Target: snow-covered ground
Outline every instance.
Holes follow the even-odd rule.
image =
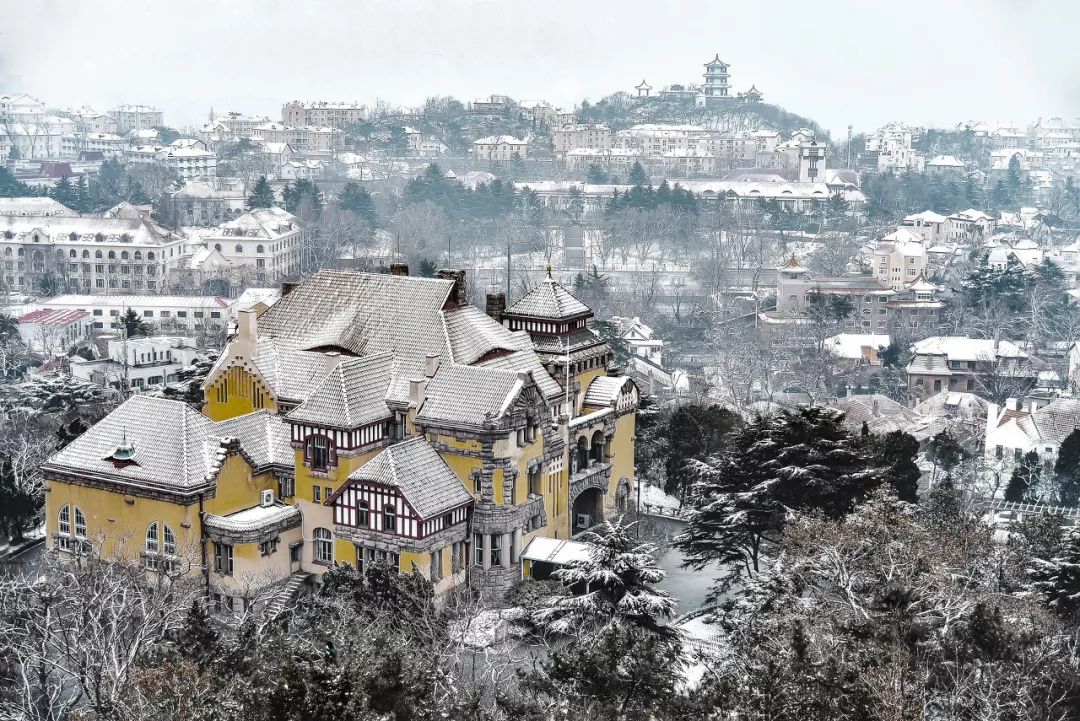
[[[681,508],[681,503],[678,499],[665,493],[662,488],[644,483],[639,483],[640,501],[643,507],[646,505],[673,510],[677,510]]]

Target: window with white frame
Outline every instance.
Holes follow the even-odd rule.
[[[315,562],[328,565],[333,563],[333,544],[332,535],[328,528],[314,528],[314,558]]]

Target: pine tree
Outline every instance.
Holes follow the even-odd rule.
[[[148,330],[144,322],[134,309],[128,308],[124,316],[122,316],[121,321],[123,323],[126,335],[129,338],[148,335]]]
[[[259,208],[270,208],[275,206],[275,199],[273,190],[265,176],[261,176],[254,185],[251,193],[248,197],[246,204],[247,209],[251,210]]]
[[[355,214],[365,222],[372,226],[376,224],[376,215],[373,201],[371,196],[365,188],[355,181],[347,181],[343,189],[339,201],[339,207]]]
[[[1080,502],[1080,429],[1074,429],[1061,443],[1054,469],[1057,486],[1057,501],[1061,506],[1076,507]]]
[[[1025,454],[1015,467],[1005,490],[1004,499],[1011,502],[1038,502],[1042,473],[1042,462],[1037,453],[1033,450]]]
[[[730,439],[727,453],[695,464],[700,477],[690,492],[691,513],[684,531],[674,544],[684,553],[686,567],[701,569],[716,563],[728,570],[711,592],[714,597],[724,593],[739,577],[758,573],[765,548],[777,541],[790,510],[818,511],[837,519],[850,511],[854,503],[868,494],[883,481],[883,471],[858,440],[848,434],[835,413],[819,408],[804,408],[756,418]]]
[[[69,177],[64,175],[56,184],[50,193],[50,197],[68,208],[77,211],[78,201],[76,190]]]
[[[646,186],[650,180],[640,162],[635,162],[629,172],[628,179],[628,183],[633,186]]]
[[[1030,590],[1042,599],[1048,606],[1059,614],[1071,620],[1080,615],[1080,532],[1072,529],[1065,539],[1061,553],[1050,559],[1033,558],[1028,574],[1030,581]]]
[[[874,438],[870,441],[870,451],[878,467],[882,469],[884,481],[890,485],[900,500],[915,503],[918,499],[918,484],[921,474],[916,461],[919,451],[918,441],[910,435],[901,431],[894,431]]]

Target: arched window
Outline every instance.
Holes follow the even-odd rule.
[[[129,234],[125,233],[120,236],[120,240],[123,242],[129,242],[131,241],[131,237]]]
[[[159,525],[157,521],[153,522],[147,527],[145,541],[145,548],[146,552],[156,554],[159,550]]]
[[[168,525],[163,523],[163,552],[167,555],[176,555],[176,538],[174,532]]]
[[[94,257],[97,259],[102,259],[103,255],[101,250],[97,250]]]
[[[103,234],[99,233],[96,233],[94,237],[94,241],[99,243],[104,242],[104,238]]]
[[[115,259],[116,257],[115,251],[111,250],[109,251],[108,252],[108,258],[111,259]]]
[[[4,238],[9,240],[14,238],[14,233],[11,231],[5,231],[4,234]]]
[[[236,244],[234,249],[237,254],[242,254],[243,252],[243,245],[238,243],[239,244]]]
[[[312,470],[326,470],[329,466],[334,464],[333,444],[328,437],[320,435],[309,436],[306,447],[307,460]]]
[[[222,247],[220,243],[214,245],[216,251],[220,252],[222,251]]]
[[[396,533],[396,517],[395,506],[388,504],[383,506],[383,531],[390,533]]]
[[[76,258],[78,254],[76,250],[74,249],[70,249],[69,252],[69,257],[72,258]]]
[[[64,535],[71,535],[71,527],[70,506],[65,504],[60,510],[58,516],[58,533],[63,536]]]
[[[86,536],[87,525],[85,516],[79,507],[75,505],[74,510],[75,532],[75,537],[83,540]]]
[[[78,237],[77,233],[73,232],[72,231],[69,235],[69,240],[73,241],[77,241]]]
[[[9,258],[12,254],[12,249],[9,247],[4,249],[4,255]]]
[[[369,504],[365,501],[360,501],[358,506],[357,515],[357,525],[363,527],[369,527]]]
[[[130,257],[127,251],[122,251],[121,254],[120,258],[126,260]]]
[[[314,559],[316,563],[333,564],[333,544],[331,532],[325,528],[314,528]]]
[[[152,250],[147,253],[147,260],[151,261],[155,259],[155,254]]]
[[[135,251],[133,255],[134,260],[140,260],[142,259],[142,255],[141,251]]]
[[[264,245],[260,244],[256,246],[256,253],[259,254],[263,254],[264,252]]]
[[[82,252],[81,257],[84,259],[89,259],[90,257],[89,251],[84,249]]]

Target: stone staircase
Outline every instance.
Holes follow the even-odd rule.
[[[291,575],[285,583],[279,588],[277,592],[267,605],[264,614],[271,619],[276,618],[287,610],[291,609],[293,604],[310,577],[311,573],[299,572]]]

